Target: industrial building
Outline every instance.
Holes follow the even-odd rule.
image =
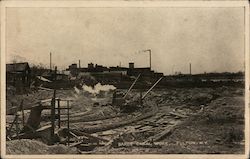
[[[135,64],[131,62],[130,64],[129,62],[129,67],[123,67],[119,66],[113,67],[108,67],[96,64],[90,63],[89,62],[88,67],[84,68],[80,67],[77,67],[77,64],[72,64],[65,70],[70,71],[70,72],[72,76],[77,76],[81,73],[85,73],[93,75],[99,74],[106,75],[110,74],[114,75],[127,76],[136,76],[140,74],[141,74],[142,77],[158,78],[163,76],[163,73],[157,73],[155,72],[149,67],[136,68],[134,65]]]

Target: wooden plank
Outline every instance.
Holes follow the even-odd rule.
[[[51,106],[47,105],[43,105],[42,108],[45,109],[51,109]],[[60,107],[61,111],[63,109],[71,109],[71,107],[67,108],[68,107]],[[56,106],[55,109],[58,109]]]
[[[175,112],[170,112],[169,114],[183,118],[189,117],[188,116]]]
[[[52,91],[54,89],[51,89],[43,87],[39,86],[41,87],[38,87],[39,89],[44,90]]]
[[[118,147],[135,147],[150,148],[160,148],[163,146],[160,144],[155,143],[157,144],[154,143],[147,143],[133,142],[130,142],[126,143],[118,143]]]
[[[144,131],[148,131],[152,129],[152,126],[144,126],[142,127],[138,130]]]
[[[123,97],[125,99],[128,94],[131,90],[141,75],[141,73],[140,73],[130,87]]]
[[[83,142],[81,141],[77,142],[76,142],[72,144],[70,144],[70,147],[74,147],[79,145]]]
[[[107,140],[106,139],[91,135],[87,133],[80,131],[79,131],[75,129],[70,130],[75,133],[77,135],[85,136],[90,138],[102,141],[107,142],[109,141]]]
[[[73,136],[78,139],[80,137],[78,136],[71,131],[68,132]]]
[[[142,99],[144,99],[149,92],[161,81],[163,77],[161,77],[161,78],[157,80],[151,88],[143,95]]]
[[[145,143],[153,141],[155,142],[156,141],[160,141],[161,140],[168,135],[170,135],[174,130],[176,125],[180,123],[178,122],[177,121],[175,125],[170,125],[166,127],[164,131],[160,132],[160,133],[155,135],[151,137],[146,141],[145,142]]]

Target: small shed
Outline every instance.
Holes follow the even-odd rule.
[[[31,86],[30,85],[31,79],[31,70],[29,66],[28,62],[25,62],[21,63],[16,63],[6,64],[6,83],[14,86],[27,87]]]

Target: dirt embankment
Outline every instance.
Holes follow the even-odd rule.
[[[172,135],[164,140],[170,143],[176,143],[169,147],[165,147],[163,151],[173,152],[173,145],[177,148],[179,153],[214,153],[237,154],[244,153],[244,101],[243,97],[225,97],[219,98],[211,103],[200,113],[190,118],[177,128]]]
[[[76,148],[69,148],[68,146],[62,145],[57,145],[49,146],[39,141],[35,140],[25,139],[20,139],[22,140],[18,140],[8,141],[6,145],[6,154],[16,155],[19,154],[34,154],[32,155],[39,154],[77,154],[78,152]]]
[[[23,101],[23,105],[24,109],[27,109],[33,106],[42,100],[47,99],[51,99],[53,96],[53,90],[44,90],[30,91],[29,93],[25,94],[15,94],[15,91],[11,90],[7,90],[6,101],[6,106],[7,114],[9,113],[13,113],[15,112],[15,108],[20,106],[22,99]],[[71,90],[57,90],[56,93],[56,97],[61,98],[65,98],[74,97],[74,92]]]

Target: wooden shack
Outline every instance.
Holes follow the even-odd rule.
[[[30,86],[31,78],[31,70],[29,66],[28,62],[24,62],[22,63],[16,63],[6,64],[6,81],[7,85],[11,85],[17,87],[28,87]]]

